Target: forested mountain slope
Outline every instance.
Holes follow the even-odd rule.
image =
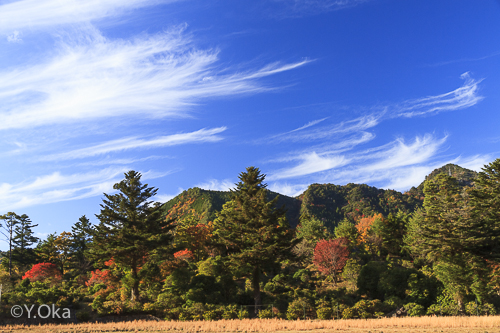
[[[400,210],[406,213],[410,213],[423,204],[423,181],[417,188],[413,187],[410,191],[403,193],[393,190],[385,190],[363,184],[356,184],[350,183],[346,185],[322,184],[311,184],[305,192],[294,198],[279,194],[278,207],[284,206],[287,210],[287,216],[292,227],[296,227],[302,214],[319,219],[331,230],[344,218],[354,221],[364,216],[370,216],[381,213],[386,216],[390,213],[395,214]],[[216,211],[220,211],[224,203],[231,199],[231,191],[219,191],[205,190],[198,188],[192,188],[183,192],[163,205],[164,212],[170,217],[183,219],[189,217],[195,217],[203,223],[214,220]],[[441,173],[453,176],[464,186],[471,186],[477,175],[477,172],[452,164],[448,164],[431,172],[425,179],[432,179]],[[269,198],[274,198],[278,193],[269,191]]]
[[[221,210],[224,204],[231,199],[231,191],[220,191],[206,190],[195,187],[187,190],[170,200],[163,205],[164,212],[168,218],[183,219],[193,217],[200,220],[200,222],[205,223],[212,221],[216,218],[216,212]],[[298,199],[283,195],[279,195],[277,207],[285,206],[287,210],[287,217],[292,227],[296,227],[299,219],[301,204]],[[273,199],[279,194],[268,190],[268,199]]]

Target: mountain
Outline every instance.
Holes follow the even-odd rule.
[[[231,192],[227,191],[218,191],[206,190],[195,187],[187,190],[165,203],[162,208],[167,218],[181,219],[192,218],[199,219],[201,223],[207,223],[216,219],[216,212],[222,210],[223,204],[230,200],[232,196]],[[286,196],[280,194],[277,203],[277,207],[285,206],[287,210],[287,217],[291,226],[296,228],[299,218],[301,205],[298,199]],[[273,199],[279,194],[268,190],[268,199]]]
[[[380,189],[363,184],[355,184],[351,183],[344,186],[329,184],[311,184],[306,191],[298,197],[302,202],[301,213],[320,219],[332,230],[341,221],[345,218],[355,221],[364,216],[371,216],[378,213],[381,213],[386,216],[390,213],[394,214],[401,210],[407,213],[414,211],[417,207],[421,206],[423,201],[418,198],[396,191]]]
[[[278,207],[285,206],[290,224],[293,228],[298,225],[300,216],[308,216],[322,220],[327,227],[333,230],[339,222],[345,218],[355,221],[364,216],[370,216],[380,213],[386,216],[390,213],[394,214],[401,210],[406,213],[410,213],[423,204],[423,189],[424,181],[417,188],[413,187],[410,191],[403,193],[393,190],[380,189],[363,184],[355,184],[351,183],[346,185],[322,184],[312,184],[301,194],[296,198],[280,195],[277,203]],[[163,211],[168,218],[181,219],[194,218],[203,223],[216,219],[216,212],[221,210],[224,203],[231,200],[232,192],[205,190],[195,187],[183,192],[163,205]],[[476,172],[453,164],[448,164],[440,168],[436,169],[426,176],[426,180],[432,179],[440,173],[445,173],[454,176],[464,186],[471,186],[477,174]],[[268,191],[268,199],[276,198],[277,193]]]
[[[406,193],[414,196],[423,198],[423,190],[425,181],[434,179],[437,175],[443,173],[456,178],[461,186],[472,186],[478,174],[477,172],[472,170],[461,167],[455,164],[450,163],[443,166],[432,171],[425,179],[421,184],[416,187],[417,188],[413,187]]]

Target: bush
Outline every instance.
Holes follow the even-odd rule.
[[[249,313],[246,308],[242,308],[238,313],[238,317],[240,320],[244,319],[249,318]]]
[[[272,309],[264,309],[259,311],[258,316],[261,319],[270,319],[274,317]]]
[[[332,308],[328,307],[321,307],[317,309],[316,314],[317,312],[317,317],[318,319],[327,320],[332,319],[333,315],[333,311]]]
[[[478,314],[481,315],[495,315],[496,311],[493,305],[489,303],[479,304],[475,302],[470,302],[465,305],[465,310],[468,315],[472,315],[474,316]]]
[[[404,307],[407,312],[407,315],[411,317],[418,317],[420,316],[425,315],[425,310],[424,306],[421,305],[416,303],[409,303],[404,306]]]
[[[216,320],[218,316],[215,310],[208,310],[210,311],[206,311],[203,315],[204,320],[209,321]]]
[[[388,312],[389,312],[401,307],[403,304],[402,300],[399,297],[395,296],[391,296],[387,298],[386,298],[382,304],[383,310],[383,311]]]
[[[311,307],[307,299],[303,297],[300,297],[289,304],[287,311],[286,316],[288,320],[296,320],[304,317],[304,311],[310,309]]]
[[[223,308],[222,318],[225,319],[234,319],[238,318],[238,313],[237,306],[235,305],[228,305]]]

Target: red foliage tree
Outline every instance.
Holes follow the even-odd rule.
[[[191,251],[187,249],[179,251],[175,253],[174,252],[174,257],[177,259],[189,261],[190,260],[194,258],[192,251]]]
[[[337,280],[337,276],[343,269],[348,259],[349,254],[349,250],[347,246],[348,240],[344,237],[331,240],[322,240],[317,243],[314,252],[313,262],[320,272],[326,275],[332,276],[335,282]]]
[[[56,282],[62,280],[62,275],[56,265],[52,263],[40,263],[33,266],[32,269],[25,273],[25,274],[22,278],[23,280],[27,278],[32,282],[37,281],[44,281],[50,279]]]

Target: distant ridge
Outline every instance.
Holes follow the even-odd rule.
[[[298,224],[301,216],[308,216],[322,220],[326,226],[332,230],[337,226],[339,222],[346,218],[353,221],[363,216],[369,216],[380,213],[386,216],[390,213],[394,214],[401,210],[406,213],[410,213],[423,204],[423,182],[417,187],[413,187],[410,191],[403,193],[393,190],[380,189],[364,184],[356,184],[350,183],[346,185],[322,184],[312,184],[301,194],[294,198],[279,194],[278,207],[284,206],[287,210],[287,217],[291,226],[295,228]],[[224,204],[231,199],[231,192],[206,190],[195,187],[187,190],[165,203],[162,208],[167,217],[181,220],[193,217],[203,223],[207,223],[216,219],[216,212],[221,210]],[[447,164],[442,167],[434,170],[427,176],[426,180],[432,179],[441,173],[448,174],[458,179],[459,183],[464,186],[472,186],[474,180],[477,176],[477,172],[452,164]],[[278,193],[268,191],[269,200],[274,198]]]

